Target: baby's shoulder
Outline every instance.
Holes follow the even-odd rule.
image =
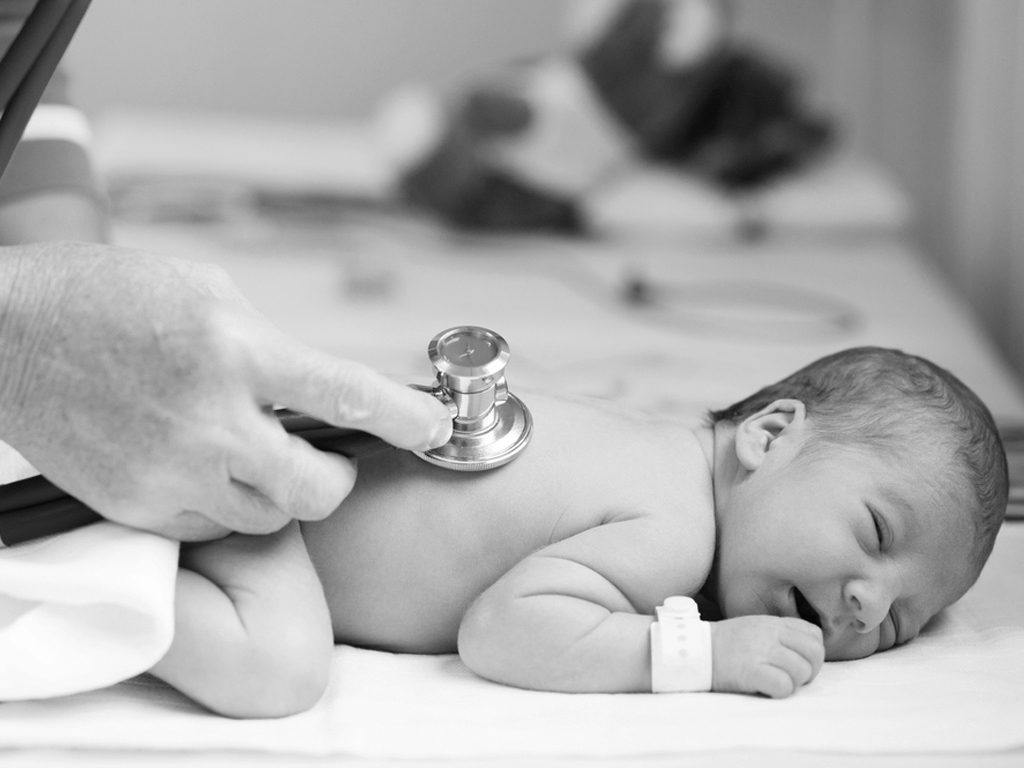
[[[678,594],[693,595],[698,593],[707,579],[713,561],[714,543],[713,527],[691,523],[688,516],[651,508],[611,516],[572,534],[546,548],[544,554],[584,565],[584,571],[601,575],[641,613],[650,613],[669,596]]]
[[[668,596],[678,594],[693,595],[700,591],[707,579],[713,563],[716,539],[713,511],[710,506],[695,500],[682,500],[675,509],[661,509],[643,518],[645,548],[635,553],[637,564],[636,579],[650,603],[644,607],[652,609]]]
[[[640,611],[649,613],[668,596],[678,594],[695,595],[707,580],[712,565],[715,545],[714,515],[709,501],[695,497],[630,503],[618,508],[606,507],[603,515],[580,520],[575,530],[562,529],[560,540],[554,543],[548,553],[576,562],[605,577]]]

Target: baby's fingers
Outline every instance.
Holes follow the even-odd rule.
[[[795,693],[798,689],[812,680],[817,671],[810,661],[799,653],[788,648],[780,647],[769,662],[757,665],[752,671],[751,688],[756,692],[774,698],[785,698]]]
[[[821,629],[815,625],[799,619],[789,619],[787,622],[789,631],[783,633],[780,639],[783,646],[797,653],[809,663],[812,670],[811,679],[817,675],[825,661],[825,647]]]

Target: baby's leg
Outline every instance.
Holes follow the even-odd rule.
[[[264,536],[233,535],[217,541],[183,546],[175,599],[175,636],[170,650],[151,672],[215,712],[235,717],[278,717],[309,709],[321,697],[328,678],[333,640],[329,616],[323,592],[295,522],[275,534]]]

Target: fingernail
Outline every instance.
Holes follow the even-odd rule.
[[[451,418],[446,418],[438,423],[427,447],[432,448],[440,446],[448,442],[451,436],[453,427]]]

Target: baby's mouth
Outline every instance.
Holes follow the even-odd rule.
[[[797,612],[800,618],[805,620],[821,628],[821,621],[819,613],[807,599],[800,590],[794,587],[792,591]]]

